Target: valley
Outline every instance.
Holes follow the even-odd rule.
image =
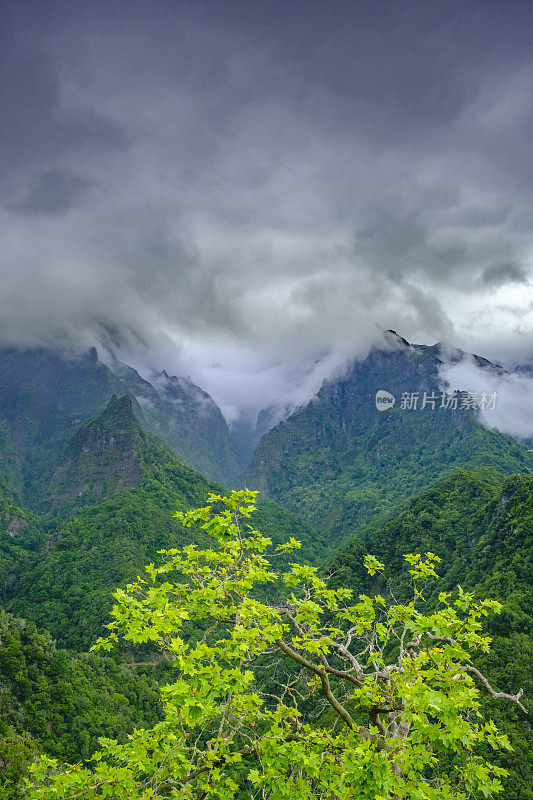
[[[504,607],[491,624],[493,650],[476,662],[504,692],[523,686],[526,705],[531,708],[531,548],[533,533],[533,456],[524,443],[484,426],[472,407],[405,409],[398,403],[383,412],[376,407],[375,394],[382,389],[399,398],[405,393],[440,397],[442,353],[436,348],[418,347],[389,332],[384,347],[349,365],[344,374],[325,381],[317,395],[264,433],[248,465],[243,460],[242,429],[240,446],[213,399],[187,380],[162,374],[150,382],[122,362],[102,363],[95,349],[81,355],[39,350],[3,350],[0,362],[0,584],[2,598],[0,660],[0,757],[6,767],[1,797],[19,798],[26,767],[39,750],[64,760],[86,759],[95,748],[97,735],[123,738],[137,725],[152,725],[158,718],[157,687],[166,681],[170,665],[147,649],[118,651],[105,656],[87,654],[109,619],[113,591],[134,579],[164,549],[207,545],[207,535],[199,528],[182,529],[173,514],[205,505],[209,494],[245,485],[260,492],[259,507],[251,522],[277,546],[293,537],[302,547],[282,562],[312,563],[328,576],[332,586],[374,593],[384,588],[363,570],[363,557],[370,552],[386,563],[398,581],[405,572],[404,553],[432,551],[440,556],[441,587],[450,592],[456,584],[502,601]],[[510,771],[505,797],[515,800],[531,797],[529,723],[520,710],[484,707],[510,735],[515,753],[502,756],[501,764]]]

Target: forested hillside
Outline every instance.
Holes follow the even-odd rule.
[[[37,514],[21,507],[8,495],[0,492],[0,580],[1,606],[5,605],[7,597],[15,580],[29,569],[44,548],[47,538],[44,520]]]
[[[23,796],[20,783],[31,760],[43,750],[59,759],[74,762],[89,757],[98,746],[98,738],[102,736],[124,738],[137,726],[151,726],[160,716],[159,694],[152,670],[146,677],[140,669],[133,669],[108,657],[91,654],[76,655],[57,648],[48,634],[39,632],[33,624],[0,611],[0,799],[15,800]]]
[[[67,349],[60,350],[0,348],[0,486],[8,480],[9,486],[26,505],[34,505],[43,483],[49,480],[58,458],[79,426],[103,409],[114,395],[121,396],[128,394],[133,398],[136,413],[145,429],[160,436],[191,466],[216,481],[231,484],[237,482],[240,466],[227,425],[218,407],[207,393],[187,380],[161,375],[154,377],[154,385],[144,379],[133,369],[110,357],[108,366],[101,361],[94,347],[82,355]]]
[[[402,599],[400,587],[409,569],[402,555],[411,552],[435,552],[442,560],[437,570],[441,578],[428,597],[436,605],[439,591],[451,591],[458,583],[466,590],[473,590],[478,597],[493,597],[503,604],[503,611],[490,622],[489,632],[493,638],[491,653],[477,656],[476,663],[499,691],[516,691],[517,687],[523,687],[529,715],[533,714],[533,684],[531,667],[533,660],[533,477],[518,474],[508,478],[492,470],[459,470],[413,499],[404,510],[372,523],[346,542],[326,567],[333,585],[353,587],[357,591],[378,591],[386,589],[377,578],[370,579],[363,567],[365,553],[373,553],[392,568],[394,592]],[[508,705],[487,701],[483,709],[510,733],[515,753],[501,761],[513,772],[506,784],[506,798],[533,798],[531,719]]]
[[[392,566],[394,592],[404,571],[403,552],[431,550],[442,555],[440,588],[452,588],[457,581],[479,593],[500,597],[505,608],[490,625],[495,647],[489,656],[476,661],[498,690],[513,691],[523,685],[529,705],[532,692],[528,672],[531,654],[531,583],[529,554],[532,534],[532,479],[525,476],[506,477],[491,470],[459,471],[414,499],[404,511],[370,525],[347,543],[325,567],[335,585],[373,592],[382,587],[376,579],[369,580],[361,566],[364,553],[370,551]],[[22,586],[16,602],[27,603],[27,611],[51,628],[60,640],[83,649],[98,635],[109,606],[109,595],[114,585],[131,579],[160,547],[194,541],[204,541],[205,534],[168,528],[171,510],[205,502],[206,481],[174,460],[163,445],[145,450],[145,469],[151,464],[155,468],[145,487],[130,488],[101,504],[89,507],[64,523],[30,578],[26,595]],[[40,749],[63,758],[84,758],[94,747],[98,724],[90,715],[83,723],[84,736],[63,740],[61,731],[82,724],[87,703],[105,717],[107,731],[121,739],[133,723],[153,720],[151,700],[157,674],[147,667],[145,677],[127,670],[127,653],[125,667],[84,656],[55,655],[51,645],[42,643],[32,625],[6,616],[3,641],[12,661],[1,666],[8,699],[2,745],[7,767],[5,785],[23,773],[28,760]],[[516,753],[500,762],[512,771],[506,785],[506,797],[518,800],[528,797],[529,726],[520,711],[487,703],[485,708],[511,736]],[[272,505],[250,521],[265,533],[301,538],[302,528],[295,518]],[[56,664],[69,664],[64,683],[47,683],[49,674],[63,674]],[[53,703],[65,686],[71,698],[59,711]],[[38,683],[40,694],[22,677],[27,673]],[[5,797],[17,797],[11,787]],[[37,651],[51,654],[44,659]]]
[[[155,729],[138,733],[122,747],[103,741],[103,752],[86,768],[76,766],[57,776],[55,762],[43,761],[33,798],[90,797],[95,783],[124,798],[141,795],[147,786],[163,799],[174,786],[182,796],[200,794],[212,786],[216,796],[245,799],[259,782],[273,798],[279,785],[287,787],[286,798],[301,784],[310,799],[325,785],[329,796],[340,786],[344,797],[364,797],[367,787],[405,787],[407,797],[438,798],[440,785],[446,798],[465,797],[476,786],[484,797],[498,789],[502,777],[506,799],[530,798],[529,721],[522,701],[531,688],[528,678],[531,620],[523,615],[512,619],[514,604],[531,603],[527,558],[531,543],[533,478],[517,475],[507,479],[490,471],[460,471],[413,501],[408,510],[382,522],[383,532],[398,534],[398,541],[381,539],[376,524],[370,527],[364,541],[350,541],[329,565],[329,585],[310,568],[296,564],[279,578],[292,592],[287,603],[265,606],[249,588],[266,581],[263,537],[255,530],[246,535],[235,524],[241,509],[246,521],[254,495],[244,492],[222,500],[231,513],[202,508],[181,516],[186,529],[199,524],[218,544],[218,549],[167,552],[165,565],[150,569],[150,580],[143,586],[135,582],[117,595],[110,641],[100,641],[106,650],[123,637],[125,642],[154,642],[175,661],[179,676],[164,690],[165,716]],[[449,561],[466,560],[476,547],[481,553],[483,580],[473,579],[472,593],[453,587],[453,569],[448,575],[445,561],[437,567],[444,577],[438,581],[434,569],[440,559],[431,552],[402,559],[400,547],[416,545],[418,523],[427,534],[420,538],[424,546],[444,544]],[[387,587],[379,576],[384,566],[372,555],[360,561],[355,552],[367,544],[382,545],[381,558],[390,557]],[[486,580],[504,589],[502,604],[482,599]],[[451,542],[464,504],[465,535],[472,549]],[[495,646],[489,650],[481,621],[496,612],[490,624]],[[514,537],[517,560],[508,568],[507,538]],[[514,748],[509,755],[507,738],[500,737],[490,717],[509,735]],[[192,619],[206,632],[200,639],[190,636]],[[440,523],[432,537],[427,518],[433,513]],[[212,753],[217,745],[225,748],[213,764]],[[397,757],[409,768],[395,770]],[[231,736],[225,735],[225,720],[231,723]],[[329,705],[315,693],[320,686]],[[473,671],[483,691],[478,696]],[[357,658],[347,648],[358,647]],[[341,696],[343,681],[350,682]],[[370,728],[363,723],[368,712]]]
[[[162,375],[150,385],[126,365],[104,366],[94,353],[70,360],[41,351],[23,357],[19,351],[7,355],[1,367],[15,388],[0,390],[0,580],[3,614],[0,618],[0,758],[4,765],[3,798],[14,800],[30,760],[41,750],[62,760],[84,760],[95,750],[98,736],[107,735],[123,740],[134,725],[152,725],[159,715],[158,682],[168,680],[168,664],[146,648],[138,653],[120,650],[110,659],[86,654],[109,618],[113,591],[134,579],[161,549],[207,544],[207,534],[198,527],[182,528],[173,514],[205,505],[210,492],[219,493],[221,487],[187,464],[180,452],[212,474],[236,475],[233,446],[209,397],[188,382]],[[495,649],[479,662],[495,686],[507,692],[524,685],[528,704],[533,693],[528,672],[531,655],[531,478],[525,474],[530,468],[530,453],[516,441],[481,426],[470,408],[377,411],[374,400],[376,390],[438,392],[438,358],[437,351],[394,342],[394,348],[373,352],[365,362],[354,364],[343,378],[325,384],[315,400],[263,437],[248,476],[253,486],[262,485],[267,493],[250,522],[276,545],[294,537],[303,547],[291,555],[278,554],[277,568],[284,570],[290,561],[320,565],[336,585],[373,593],[381,586],[362,569],[364,553],[371,551],[390,566],[394,584],[405,571],[403,553],[433,551],[441,557],[442,587],[451,589],[456,583],[501,600],[505,609],[490,623]],[[528,798],[528,724],[516,709],[485,707],[510,734],[517,754],[500,762],[512,769],[505,795],[513,800]],[[266,689],[276,687],[274,672],[265,672]],[[281,598],[266,587],[263,594],[279,604]],[[202,460],[213,442],[213,461]]]
[[[326,382],[310,402],[264,436],[257,448],[246,481],[308,520],[329,530],[333,541],[338,543],[360,524],[388,510],[443,477],[456,467],[486,466],[508,474],[531,471],[533,454],[523,445],[480,424],[475,410],[464,403],[462,394],[448,407],[442,407],[443,389],[439,378],[440,354],[438,348],[413,347],[396,335],[390,334],[390,349],[374,349],[363,362],[354,362],[341,378]],[[386,390],[396,397],[395,405],[383,412],[377,409],[375,399],[378,390]],[[402,407],[401,397],[416,395],[416,407]],[[424,396],[434,398],[423,407]]]
[[[100,633],[110,607],[112,591],[132,578],[149,562],[155,560],[159,549],[204,541],[200,532],[183,530],[173,518],[174,512],[204,504],[210,492],[219,492],[220,488],[189,467],[158,439],[143,431],[133,412],[131,399],[113,398],[104,410],[79,428],[62,455],[40,503],[41,515],[29,514],[29,522],[15,523],[23,512],[6,508],[4,519],[11,513],[11,529],[5,526],[3,540],[7,570],[3,577],[6,609],[33,620],[46,629],[64,646],[86,649]],[[288,511],[269,501],[259,505],[258,522],[276,543],[293,536],[303,541],[303,557],[316,561],[326,553],[326,540]],[[47,526],[48,538],[43,538],[42,527]]]

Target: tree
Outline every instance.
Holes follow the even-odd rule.
[[[499,694],[471,663],[471,652],[489,649],[490,639],[482,633],[483,619],[502,608],[493,600],[479,601],[459,587],[455,594],[440,593],[438,609],[425,609],[422,591],[425,582],[436,578],[437,557],[433,553],[406,555],[412,586],[411,601],[402,604],[380,595],[353,597],[349,588],[331,589],[315,568],[293,563],[278,577],[264,554],[271,541],[246,523],[254,510],[255,492],[243,490],[226,497],[210,494],[208,506],[176,515],[186,528],[197,524],[215,538],[217,547],[203,550],[193,545],[162,552],[163,563],[146,567],[147,576],[116,592],[109,637],[99,640],[96,647],[108,649],[121,638],[134,643],[152,643],[174,659],[177,679],[162,689],[165,717],[150,730],[136,730],[124,744],[106,738],[88,766],[76,765],[60,769],[57,761],[43,756],[33,768],[32,800],[59,798],[173,798],[184,800],[251,798],[293,798],[329,800],[404,798],[423,800],[488,796],[500,790],[503,770],[491,764],[484,753],[509,746],[508,739],[479,713],[480,689],[521,706],[520,695]],[[367,556],[364,563],[371,576],[385,568],[374,556]],[[273,605],[262,599],[269,584],[284,598]],[[293,539],[276,549],[283,560],[300,544]]]

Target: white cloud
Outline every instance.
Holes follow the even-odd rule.
[[[441,378],[450,388],[477,393],[480,399],[483,392],[488,396],[496,394],[494,408],[487,408],[480,412],[480,419],[487,426],[514,437],[527,439],[533,437],[533,375],[493,371],[489,368],[478,366],[469,356],[458,363],[445,365],[440,371]]]

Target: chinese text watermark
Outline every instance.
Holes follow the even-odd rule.
[[[417,391],[413,392],[402,392],[399,402],[399,410],[422,410],[428,408],[434,410],[438,408],[448,410],[464,409],[495,410],[498,393],[459,391],[422,392]],[[395,396],[385,390],[377,390],[375,398],[376,408],[380,411],[390,410],[395,404],[396,400]]]

